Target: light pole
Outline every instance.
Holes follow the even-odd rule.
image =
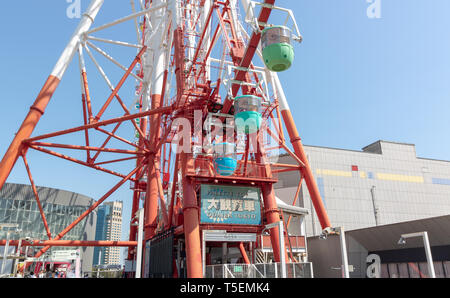
[[[135,277],[137,278],[141,278],[142,264],[142,251],[143,241],[144,221],[144,210],[143,208],[138,211],[138,221],[139,219],[138,228],[138,243],[137,247],[136,266],[136,272]]]
[[[3,275],[4,270],[6,265],[8,252],[9,250],[9,243],[10,237],[10,233],[8,230],[6,238],[6,244],[4,248],[2,263],[1,269],[0,271],[0,275]]]
[[[18,246],[16,250],[15,258],[13,266],[13,271],[15,278],[17,274],[17,271],[20,255],[22,244],[23,238],[20,238],[19,241]],[[16,230],[16,233],[20,233],[23,231],[21,230]]]
[[[341,253],[342,266],[341,267],[342,277],[345,278],[349,278],[349,269],[348,260],[347,249],[346,245],[345,232],[343,227],[336,227],[335,229],[334,227],[334,231],[339,234],[340,239]]]
[[[6,241],[6,245],[5,245],[3,254],[2,265],[0,271],[0,275],[2,275],[4,271],[6,265],[9,248],[9,243],[11,231],[7,231]],[[20,230],[17,230],[18,226],[18,224],[13,224],[3,223],[5,224],[0,224],[0,230],[4,228],[16,228],[16,233]]]
[[[273,224],[266,225],[264,230],[278,227],[279,236],[280,252],[281,273],[281,278],[286,278],[287,274],[286,273],[286,263],[285,250],[284,229],[283,224],[284,224],[282,220],[278,221],[280,222],[271,223]]]
[[[406,238],[422,237],[423,239],[425,250],[428,265],[428,269],[429,275],[432,278],[436,278],[435,273],[431,250],[429,242],[428,234],[425,230],[425,232],[421,232],[406,234],[402,234],[400,239],[398,243],[400,245],[404,245],[406,242]]]

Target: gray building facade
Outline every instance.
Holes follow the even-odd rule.
[[[106,202],[98,207],[95,240],[120,241],[121,239],[122,217],[123,201],[116,201],[114,202]],[[108,266],[121,264],[120,255],[120,247],[97,247],[94,249],[93,262],[93,266],[104,265]]]
[[[0,223],[5,224],[17,224],[20,232],[10,234],[11,240],[17,240],[28,237],[32,239],[45,240],[48,238],[32,188],[28,185],[6,183],[0,191]],[[52,235],[54,237],[70,224],[74,221],[94,203],[93,199],[80,194],[57,189],[42,187],[37,187],[38,194]],[[97,217],[97,212],[94,211],[64,236],[63,240],[94,240]],[[93,247],[81,247],[82,271],[90,271],[92,267],[93,251]],[[6,239],[7,230],[0,230],[0,239]],[[56,250],[73,249],[77,249],[72,247],[71,248],[53,247],[49,252]],[[36,252],[40,248],[35,248]]]
[[[446,215],[450,214],[450,162],[416,157],[415,145],[383,141],[378,141],[358,151],[311,146],[304,146],[320,192],[333,227],[343,226],[347,231],[352,230],[421,219]],[[298,202],[298,206],[309,209],[312,213],[306,217],[306,232],[308,236],[318,236],[322,230],[314,209],[306,186],[303,182]],[[279,173],[279,182],[275,185],[277,198],[292,200],[297,189],[300,178],[298,172]],[[279,163],[297,164],[294,160],[287,154],[279,158]]]

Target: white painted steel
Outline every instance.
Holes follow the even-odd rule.
[[[87,35],[106,29],[124,22],[137,18],[150,12],[156,11],[161,9],[167,7],[166,3],[163,4],[158,6],[153,6],[150,8],[142,11],[117,20],[112,22],[93,29],[89,31],[86,32]],[[96,0],[99,1],[101,0]]]
[[[141,33],[139,27],[138,21],[137,18],[134,18],[134,22],[136,33],[137,38],[137,42],[140,44],[142,43],[141,38]],[[134,0],[130,0],[131,7],[134,14],[136,13],[135,2]]]
[[[4,270],[6,265],[8,252],[9,248],[10,234],[10,232],[7,232],[6,243],[5,247],[4,245],[4,250],[3,255],[2,264],[0,272],[0,275],[4,274]]]
[[[95,58],[92,54],[90,50],[87,46],[88,45],[84,45],[84,48],[93,62],[100,73],[102,77],[105,81],[109,87],[112,91],[114,90],[114,86],[113,85],[107,76],[103,69],[99,64]]]
[[[83,35],[89,30],[93,23],[105,0],[92,0],[86,12],[83,16],[76,30],[62,54],[51,73],[52,76],[57,77],[60,81],[72,60],[77,50]]]
[[[91,36],[87,36],[86,40],[90,40],[102,42],[116,45],[128,47],[137,48],[139,49],[143,47],[142,45],[138,45],[125,42],[112,40],[99,38]]]
[[[343,227],[339,227],[335,229],[338,231],[340,239],[341,252],[342,266],[341,268],[342,272],[342,277],[345,278],[349,278],[349,270],[348,259],[346,243],[345,235],[345,231]]]
[[[104,51],[90,42],[86,40],[86,44],[93,48],[96,51],[113,63],[120,68],[126,72],[129,70],[129,69],[122,65],[118,62],[112,57]],[[135,79],[139,81],[143,81],[143,80],[132,72],[130,72],[130,75],[134,77]]]
[[[284,223],[283,221],[279,221],[278,223],[279,231],[279,235],[280,253],[281,273],[281,277],[284,278],[288,277],[287,276],[286,267],[286,256],[285,251],[286,251],[285,247],[284,232]]]
[[[138,212],[139,221],[138,230],[137,248],[136,265],[136,272],[135,277],[137,278],[141,278],[142,258],[143,235],[144,223],[144,210],[142,207]]]

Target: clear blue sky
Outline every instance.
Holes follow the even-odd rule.
[[[369,19],[365,13],[369,5],[365,0],[284,0],[277,3],[293,10],[304,36],[304,43],[296,46],[296,58],[294,66],[287,72],[280,74],[296,123],[305,144],[358,150],[379,139],[416,144],[417,154],[421,157],[450,160],[449,116],[450,106],[450,1],[446,0],[382,0],[381,19]],[[0,85],[1,91],[0,128],[0,155],[2,156],[76,26],[79,20],[66,17],[66,9],[69,4],[64,0],[40,1],[25,0],[3,2],[0,14]],[[59,188],[77,192],[98,199],[119,180],[102,174],[30,151],[31,169],[38,185]],[[77,65],[76,59],[60,86],[37,129],[35,135],[79,125],[81,113]],[[130,13],[129,0],[106,2],[95,24],[102,24]],[[131,192],[127,184],[110,199],[125,201],[124,215],[126,224],[130,214]],[[29,183],[25,172],[20,162],[8,182]],[[104,85],[100,78],[89,78],[93,89]],[[127,239],[128,227],[124,223],[123,239]],[[89,1],[82,0],[84,10]]]

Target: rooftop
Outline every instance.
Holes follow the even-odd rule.
[[[415,144],[398,142],[382,140],[381,139],[364,147],[360,150],[356,150],[339,148],[323,146],[308,145],[304,144],[305,147],[316,148],[335,150],[368,154],[376,154],[380,155],[383,154],[382,145],[385,144],[389,144],[402,146],[406,146],[415,152]],[[441,162],[450,162],[450,161],[446,160],[442,160],[415,156],[419,159],[434,161]],[[288,156],[290,154],[286,153],[284,154],[280,154],[280,157]]]

